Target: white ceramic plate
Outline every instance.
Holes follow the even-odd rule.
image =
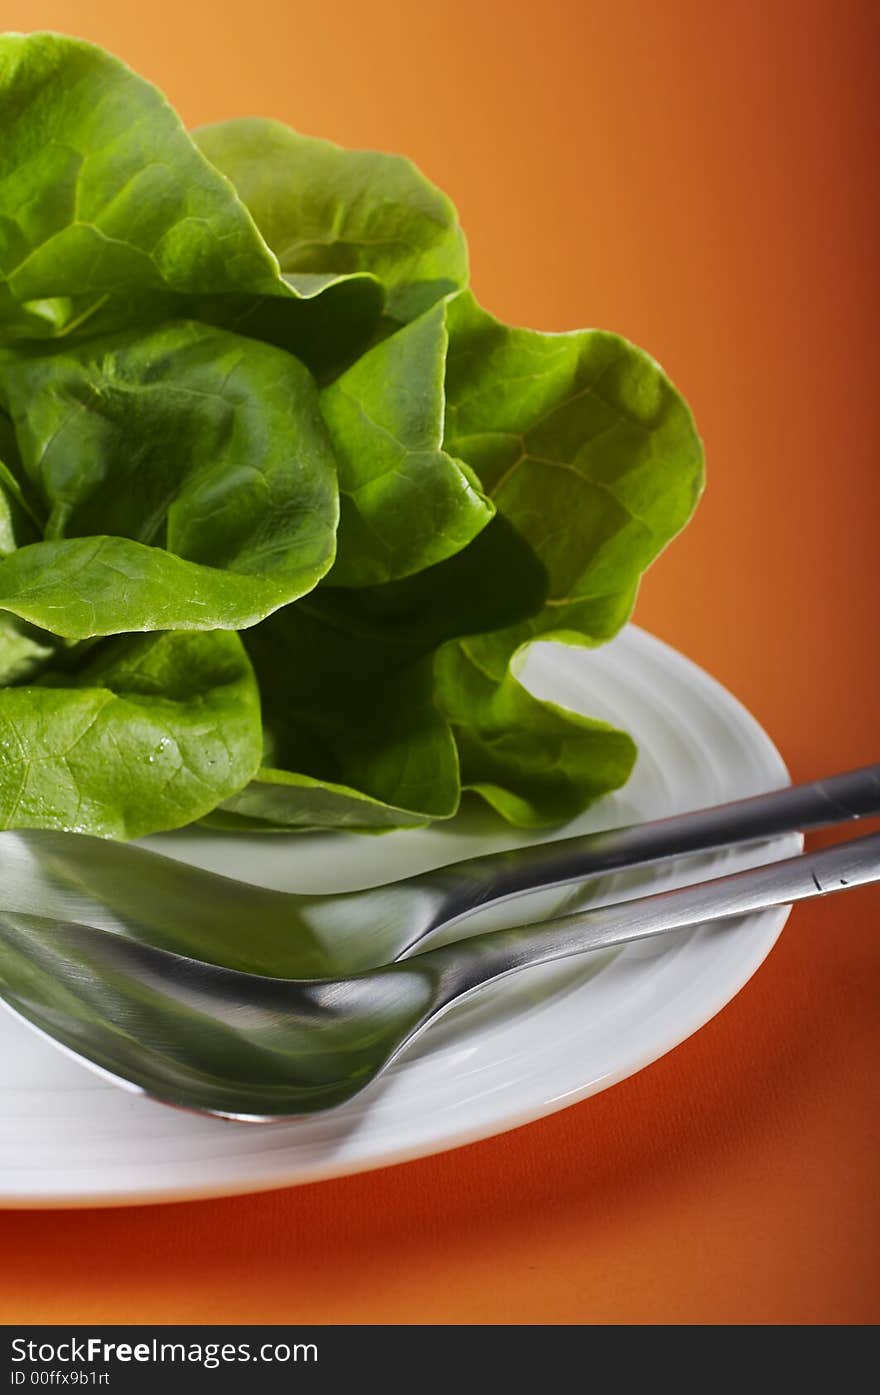
[[[0,1205],[23,1207],[116,1205],[240,1193],[333,1177],[430,1154],[498,1133],[570,1105],[636,1072],[688,1037],[723,1007],[757,969],[777,938],[788,912],[776,910],[588,959],[537,968],[488,990],[444,1019],[367,1092],[335,1112],[290,1124],[246,1125],[205,1119],[165,1108],[105,1082],[53,1048],[11,1015],[0,1014]],[[789,781],[782,759],[762,729],[734,698],[692,663],[634,626],[596,652],[535,645],[523,677],[539,695],[617,722],[634,734],[641,750],[630,785],[558,835],[681,811],[785,785]],[[189,833],[149,840],[151,846],[174,856],[265,885],[313,891],[368,885],[493,848],[528,841],[472,813],[443,828],[372,838],[343,835],[246,838]],[[609,900],[694,879],[694,860],[686,872],[680,865],[604,880],[595,899]],[[468,922],[468,929],[521,921],[575,904],[571,890],[522,899]],[[704,857],[696,875],[714,874],[797,851],[801,840],[791,836],[763,849]]]

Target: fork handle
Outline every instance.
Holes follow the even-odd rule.
[[[856,770],[684,814],[478,857],[432,871],[411,879],[436,893],[437,912],[431,929],[452,924],[482,906],[534,890],[576,882],[610,872],[749,841],[760,841],[794,831],[804,831],[880,813],[880,763]]]
[[[435,976],[437,1011],[494,980],[527,967],[589,951],[615,947],[690,926],[700,925],[880,881],[880,833],[702,882],[510,930],[490,932],[419,954],[407,962],[431,968]]]

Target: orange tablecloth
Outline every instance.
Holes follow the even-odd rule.
[[[454,0],[405,8],[396,0],[308,6],[282,0],[120,5],[114,0],[0,0],[3,29],[59,28],[101,41],[162,85],[190,123],[261,111],[344,143],[404,150],[453,195],[470,236],[475,291],[494,312],[548,330],[602,324],[649,347],[689,396],[707,445],[711,485],[696,521],[646,582],[636,618],[710,669],[749,705],[777,741],[796,779],[877,759],[877,695],[880,688],[877,440],[878,200],[876,176],[878,8],[865,0],[739,0],[735,5],[641,0]],[[778,948],[741,996],[702,1032],[637,1077],[565,1113],[462,1151],[360,1177],[251,1198],[114,1212],[5,1214],[0,1221],[0,1320],[98,1322],[861,1323],[878,1321],[878,891],[797,908]]]

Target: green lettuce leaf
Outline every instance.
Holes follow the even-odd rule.
[[[231,180],[292,285],[302,289],[302,277],[370,273],[386,288],[386,312],[394,321],[407,322],[467,282],[467,250],[453,204],[405,158],[376,152],[346,150],[326,140],[307,137],[276,121],[244,118],[201,128],[194,137],[202,153]]]
[[[67,639],[154,629],[241,629],[312,589],[334,560],[338,502],[334,457],[312,378],[295,358],[276,349],[196,323],[180,321],[148,331],[101,338],[49,355],[28,354],[0,365],[0,393],[16,427],[21,469],[46,515],[45,539],[0,560],[0,607]]]
[[[447,817],[457,810],[460,792],[456,748],[449,726],[433,704],[431,663],[396,649],[391,636],[383,646],[375,634],[335,628],[341,613],[329,614],[315,601],[288,608],[250,633],[247,646],[261,685],[266,751],[258,790],[252,788],[226,806],[236,812],[303,827],[315,827],[318,809],[333,813],[333,823],[365,827],[399,827]]]
[[[2,696],[2,686],[24,682],[37,677],[46,670],[58,651],[58,641],[54,637],[7,614],[0,613],[0,696]]]
[[[420,571],[462,550],[488,522],[494,511],[472,471],[441,450],[444,416],[444,378],[447,342],[445,307],[441,304],[369,351],[322,393],[321,406],[332,436],[338,464],[341,505],[337,555],[327,583],[347,587],[375,586]]]
[[[405,809],[371,797],[354,788],[272,767],[263,767],[244,789],[204,816],[201,821],[207,827],[227,832],[270,833],[308,832],[329,829],[359,833],[379,833],[427,826],[433,820],[427,813]]]
[[[632,738],[608,724],[536,698],[513,676],[507,660],[488,634],[445,646],[436,657],[437,697],[455,735],[463,786],[480,796],[509,822],[524,827],[538,827],[576,817],[593,799],[625,784],[638,754]]]
[[[0,411],[0,559],[19,547],[38,539],[42,532],[41,520],[26,495],[22,467],[12,422],[5,412]]]
[[[231,184],[199,150],[162,94],[120,61],[92,44],[57,33],[0,36],[0,341],[78,336],[191,315],[258,334],[302,355],[317,336],[313,357],[322,372],[339,360],[344,321],[359,323],[361,344],[371,335],[383,307],[382,285],[368,274],[283,278],[275,258]],[[263,309],[266,298],[282,301],[273,309]],[[326,320],[319,305],[328,294]]]
[[[370,346],[380,324],[385,296],[380,282],[366,273],[347,276],[298,277],[294,299],[277,295],[247,296],[192,296],[180,299],[179,313],[228,329],[286,350],[301,360],[321,383],[330,381]]]
[[[232,188],[200,154],[161,93],[117,60],[91,44],[56,34],[7,35],[0,39],[0,319],[5,337],[64,335],[99,314],[104,325],[135,319],[149,296],[168,291],[274,293],[279,280],[278,267]]]
[[[74,674],[57,672],[36,685],[0,688],[0,826],[65,829],[124,839],[193,822],[246,783],[256,770],[260,756],[259,700],[251,668],[237,635],[219,634],[167,634],[112,641]]]
[[[599,331],[550,335],[507,327],[488,315],[467,292],[449,301],[445,448],[472,466],[497,509],[527,541],[548,572],[548,594],[541,612],[491,635],[454,646],[438,657],[437,700],[456,730],[464,787],[474,789],[512,822],[535,826],[569,818],[599,793],[624,783],[636,756],[627,738],[531,698],[511,675],[509,664],[536,637],[592,646],[613,636],[629,616],[642,572],[690,518],[704,485],[703,451],[688,406],[652,358],[618,336]]]
[[[392,348],[399,348],[414,398],[422,364],[417,353],[405,353],[408,337],[426,344],[443,315],[450,335],[445,377],[445,446],[477,473],[501,518],[445,566],[420,572],[403,585],[349,591],[329,626],[327,579],[320,592],[249,636],[271,736],[272,766],[225,808],[269,825],[309,826],[325,817],[349,826],[380,827],[445,816],[419,784],[419,771],[431,769],[451,808],[455,783],[478,794],[510,822],[533,828],[575,817],[592,799],[626,782],[637,754],[632,738],[603,723],[537,699],[516,679],[511,666],[528,642],[541,637],[594,646],[616,633],[630,613],[641,572],[690,517],[703,484],[702,450],[688,408],[652,359],[618,337],[598,332],[553,335],[508,329],[481,310],[471,296],[461,294],[384,342],[322,396],[334,436],[364,445],[360,461],[370,465],[369,434],[363,423],[336,413],[338,400],[348,406],[347,381],[366,382],[378,399],[393,391]],[[411,605],[407,630],[386,597],[416,595],[414,584],[468,574],[457,606],[445,593],[439,606]],[[527,555],[545,578],[540,604],[518,601],[511,584]],[[394,698],[416,655],[419,699],[407,694],[405,709],[413,728],[402,726]],[[480,615],[488,584],[509,598],[508,617]],[[294,653],[307,654],[305,670],[316,683],[306,694],[300,673],[293,692],[285,679]],[[394,779],[401,732],[413,762],[407,787]],[[353,752],[353,731],[364,734],[373,764],[369,766]],[[455,740],[455,764],[440,755],[440,729]],[[445,631],[426,618],[440,611],[457,618]],[[502,536],[509,555],[489,554],[484,542]],[[380,501],[376,508],[377,528],[394,513]],[[273,633],[265,655],[259,653],[264,628]],[[364,808],[356,801],[365,792],[380,805]],[[368,376],[366,370],[375,355],[383,371]],[[365,597],[370,596],[370,624],[363,629]],[[398,516],[415,520],[417,511],[399,507]],[[332,784],[333,817],[324,805]]]
[[[641,574],[689,520],[704,485],[703,449],[686,403],[653,359],[621,337],[601,331],[549,334],[507,327],[482,310],[469,293],[450,301],[445,448],[471,465],[496,506],[528,541],[547,570],[550,588],[545,610],[524,627],[497,639],[505,647],[540,635],[584,644],[607,638],[624,618],[606,603],[611,596],[631,599]]]
[[[270,825],[303,828],[327,825],[372,830],[419,825],[455,813],[461,793],[457,750],[449,721],[436,704],[433,665],[436,651],[454,636],[483,632],[540,609],[547,591],[544,569],[506,521],[496,517],[462,553],[406,579],[379,587],[348,590],[324,587],[248,632],[245,639],[261,688],[266,747],[263,768],[254,783],[224,804],[225,811]]]
[[[703,485],[703,451],[687,406],[654,360],[602,330],[550,335],[505,327],[467,293],[466,247],[452,204],[405,159],[313,140],[270,120],[231,121],[190,136],[159,92],[98,47],[57,34],[0,36],[0,822],[130,836],[207,817],[227,828],[403,828],[450,816],[470,789],[510,821],[529,827],[564,820],[628,777],[636,750],[624,732],[531,696],[515,676],[527,645],[547,638],[591,647],[612,637],[630,615],[641,575],[689,518]]]

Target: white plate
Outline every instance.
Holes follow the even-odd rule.
[[[718,1012],[755,972],[783,928],[786,910],[746,916],[733,925],[664,937],[660,943],[531,970],[488,991],[445,1018],[368,1091],[335,1112],[295,1123],[253,1126],[205,1119],[162,1107],[102,1081],[5,1013],[0,1015],[0,1203],[9,1207],[115,1205],[243,1193],[347,1174],[446,1150],[547,1115],[629,1076],[678,1044]],[[747,711],[704,672],[649,635],[633,627],[597,652],[545,645],[533,648],[524,677],[538,694],[619,723],[638,739],[640,754],[631,784],[557,835],[676,812],[781,786],[789,782],[780,754]],[[262,884],[313,891],[368,885],[472,854],[477,840],[483,850],[529,841],[472,814],[446,827],[374,838],[347,835],[240,838],[189,832],[148,841],[166,853]],[[603,881],[600,900],[693,879],[693,860],[687,873],[679,866]],[[572,893],[555,891],[480,916],[479,927],[521,921],[571,903]],[[797,851],[801,840],[793,836],[757,851],[701,858],[700,876]]]

